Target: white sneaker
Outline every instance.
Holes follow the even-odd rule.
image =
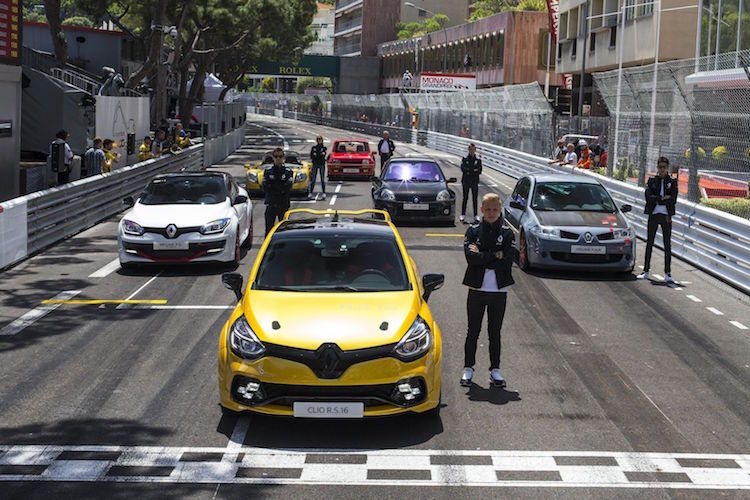
[[[675,282],[672,277],[671,274],[672,273],[666,273],[665,276],[665,282],[668,284],[674,284]]]
[[[324,200],[326,199],[326,193],[322,193],[321,199]]]
[[[493,387],[497,387],[502,388],[506,387],[506,383],[505,379],[501,375],[500,369],[496,368],[491,370],[490,375],[490,383]]]
[[[644,280],[649,279],[649,272],[647,271],[645,271],[637,275],[637,279]]]
[[[312,200],[314,197],[312,192],[309,192],[307,198],[308,200]]]
[[[474,371],[473,368],[469,367],[465,367],[463,371],[462,377],[460,381],[460,385],[466,387],[471,386]]]
[[[459,219],[461,223],[462,222],[465,222],[465,215],[460,215]]]
[[[482,221],[481,220],[481,217],[478,215],[475,216],[475,221],[478,222]]]

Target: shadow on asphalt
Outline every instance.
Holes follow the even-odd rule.
[[[245,413],[240,416],[251,418],[250,429],[242,445],[269,448],[363,449],[394,449],[421,444],[442,433],[444,429],[441,418],[415,414],[409,414],[387,417],[368,418],[363,420],[324,420],[296,419],[289,417],[268,416]],[[234,429],[237,415],[224,415],[218,423],[217,432],[230,437]]]
[[[157,263],[142,263],[126,270],[121,268],[116,273],[123,276],[131,276],[152,277],[157,272],[162,271],[160,278],[196,276],[221,276],[223,273],[237,270],[237,266],[232,263],[203,263],[181,264]],[[242,259],[244,259],[253,248],[241,248]]]
[[[6,445],[10,444],[79,445],[127,445],[140,446],[156,444],[165,436],[172,434],[172,430],[165,427],[158,427],[146,426],[134,420],[116,419],[68,419],[51,422],[42,422],[13,427],[4,426],[0,428],[0,442]]]
[[[510,402],[521,401],[522,399],[517,391],[510,391],[506,389],[494,388],[485,388],[480,386],[475,383],[472,383],[467,393],[469,401],[486,402],[497,405],[504,405]]]

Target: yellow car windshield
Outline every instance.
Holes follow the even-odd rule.
[[[403,291],[411,289],[401,253],[394,238],[335,234],[310,236],[274,234],[260,265],[253,288],[265,290],[285,290],[305,292],[360,292]]]

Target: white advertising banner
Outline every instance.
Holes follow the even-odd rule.
[[[420,91],[476,91],[476,75],[436,73],[421,73],[420,78]]]
[[[117,147],[116,152],[121,153],[121,159],[115,168],[119,168],[138,162],[138,148],[145,136],[149,134],[150,128],[149,97],[96,96],[96,135],[104,139],[112,139]],[[130,140],[132,153],[128,155],[128,144]]]

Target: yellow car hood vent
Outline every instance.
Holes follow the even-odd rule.
[[[335,343],[343,350],[359,349],[396,343],[400,340],[418,313],[419,303],[415,291],[386,292],[328,293],[265,291],[252,290],[247,295],[244,303],[245,313],[251,326],[261,341],[296,348],[314,350],[324,343]],[[387,330],[380,329],[387,322]]]

